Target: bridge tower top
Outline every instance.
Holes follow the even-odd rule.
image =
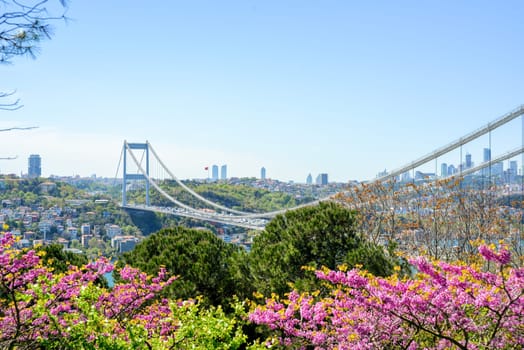
[[[124,207],[127,203],[127,185],[128,181],[139,180],[145,180],[146,192],[146,205],[149,206],[150,204],[150,199],[149,195],[150,189],[150,185],[148,180],[144,174],[140,173],[128,173],[127,160],[127,155],[128,151],[133,150],[143,150],[145,153],[146,164],[145,165],[145,174],[149,177],[149,167],[150,163],[149,154],[149,142],[147,141],[144,143],[129,143],[124,139],[123,151],[123,171],[122,194],[122,204]]]

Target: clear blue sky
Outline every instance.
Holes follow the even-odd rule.
[[[180,178],[206,177],[205,166],[227,164],[230,176],[259,176],[259,167],[266,166],[268,177],[303,182],[309,173],[327,172],[332,181],[367,180],[383,169],[394,169],[477,128],[524,103],[524,1],[297,1],[275,0],[201,1],[71,0],[67,12],[69,23],[54,22],[55,36],[43,43],[37,59],[15,58],[12,65],[0,66],[0,91],[16,90],[25,107],[15,112],[0,111],[0,126],[39,126],[38,130],[0,133],[0,156],[19,155],[17,161],[0,161],[0,173],[27,173],[27,158],[31,153],[41,154],[43,174],[114,176],[124,138],[135,143],[149,140],[173,172]],[[493,156],[522,144],[520,121],[493,136]],[[472,153],[474,161],[480,162],[483,143],[464,150]]]

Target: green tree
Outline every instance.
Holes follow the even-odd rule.
[[[117,268],[127,264],[138,268],[147,273],[155,274],[161,266],[165,267],[170,274],[180,276],[167,290],[168,296],[177,299],[184,299],[202,296],[205,302],[215,305],[227,305],[229,300],[235,295],[243,296],[244,292],[238,289],[236,281],[239,277],[236,273],[234,267],[240,265],[234,261],[242,256],[239,247],[226,243],[207,230],[197,230],[180,227],[163,229],[147,238],[137,245],[134,250],[124,254],[118,262]]]
[[[66,273],[71,265],[80,267],[88,263],[87,255],[80,254],[64,251],[63,246],[59,244],[52,244],[50,245],[42,246],[37,250],[46,252],[42,257],[42,261],[44,266],[52,268],[55,273]]]
[[[325,266],[331,269],[335,269],[342,264],[347,264],[351,266],[358,264],[373,273],[381,275],[389,274],[393,267],[392,263],[386,264],[390,259],[381,247],[375,246],[367,242],[356,232],[357,213],[333,202],[323,202],[316,206],[306,207],[287,212],[283,215],[278,216],[269,223],[261,234],[255,238],[250,255],[250,267],[254,285],[257,291],[267,295],[274,293],[282,295],[290,290],[289,283],[293,283],[298,288],[309,288],[317,282],[314,276],[302,267],[318,268]],[[373,253],[369,258],[366,253]]]
[[[70,248],[78,249],[80,250],[84,249],[84,248],[81,243],[78,239],[73,239],[70,244]]]

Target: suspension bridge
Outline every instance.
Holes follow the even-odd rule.
[[[268,221],[272,218],[287,211],[317,204],[322,201],[332,200],[336,197],[333,195],[291,208],[262,213],[247,212],[233,209],[207,199],[186,185],[171,172],[148,141],[144,143],[132,143],[124,141],[118,168],[123,162],[122,208],[170,214],[200,220],[232,225],[255,230],[263,229]],[[409,173],[422,166],[435,162],[435,177],[438,159],[459,149],[462,162],[462,147],[486,135],[489,136],[489,147],[491,151],[491,133],[521,116],[522,141],[520,146],[505,151],[494,157],[490,156],[478,165],[466,167],[459,166],[458,173],[451,174],[447,177],[459,176],[463,177],[477,173],[485,169],[491,169],[494,165],[513,158],[524,153],[524,104],[485,125],[407,164],[374,179],[367,183],[381,183],[396,179],[405,174]],[[187,193],[203,204],[208,209],[195,208],[172,196],[160,186],[160,182],[167,179],[174,181]],[[129,203],[127,196],[128,188],[136,181],[145,182],[145,203]],[[162,198],[170,202],[171,206],[157,206],[151,204],[150,192],[151,188],[157,191]],[[439,176],[440,180],[447,176]],[[139,160],[137,153],[141,153]],[[156,170],[152,171],[153,166]]]

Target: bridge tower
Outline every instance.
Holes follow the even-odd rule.
[[[127,181],[132,180],[145,180],[146,188],[146,205],[149,206],[150,204],[149,191],[150,193],[150,185],[148,180],[149,174],[149,142],[143,143],[129,143],[126,141],[124,141],[123,150],[123,175],[122,198],[122,206],[125,206],[127,203],[126,191],[127,187]],[[147,177],[143,174],[133,174],[127,172],[127,160],[128,150],[143,150],[145,153],[146,162],[145,167],[145,173]]]

